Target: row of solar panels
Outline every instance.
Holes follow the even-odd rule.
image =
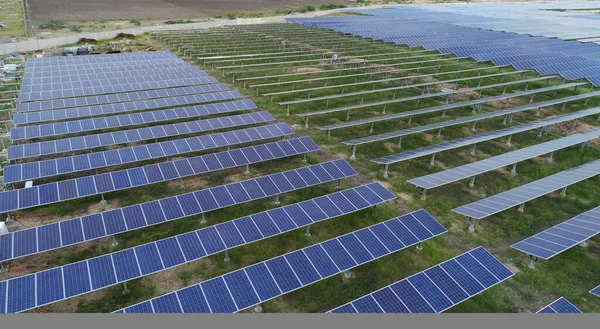
[[[571,79],[587,78],[590,82],[595,83],[600,74],[599,70],[600,46],[592,43],[584,44],[575,41],[569,42],[544,38],[533,38],[516,34],[499,32],[416,20],[412,21],[402,21],[392,18],[384,17],[357,17],[345,18],[308,18],[288,19],[290,21],[310,26],[319,27],[399,44],[404,44],[415,47],[422,46],[428,49],[433,49],[448,53],[453,53],[460,57],[469,56],[477,59],[477,55],[483,53],[498,52],[498,55],[485,56],[480,60],[491,60],[497,63],[508,64],[504,58],[514,56],[533,55],[541,53],[552,53],[563,55],[555,57],[557,61],[551,64],[543,63],[548,57],[534,59],[535,64],[516,68],[519,69],[534,69],[543,74],[560,74]],[[577,61],[575,57],[570,65],[568,56],[579,56],[583,58]],[[577,73],[570,71],[585,68]],[[519,63],[511,61],[510,65]]]

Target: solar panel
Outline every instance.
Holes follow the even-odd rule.
[[[70,76],[46,77],[41,79],[37,79],[34,84],[25,85],[20,88],[21,93],[61,90],[77,88],[85,88],[107,86],[123,85],[139,83],[151,82],[170,81],[174,79],[174,75],[164,73],[152,75],[130,75],[121,73],[119,77],[103,78],[99,78],[91,80],[81,80],[79,76],[72,77]],[[189,72],[177,72],[177,79],[185,79],[207,77],[207,73],[203,71]],[[123,86],[117,86],[117,88],[123,88]]]
[[[240,311],[345,271],[349,269],[419,243],[446,232],[442,226],[432,218],[425,222],[421,222],[412,215],[408,214],[335,238],[283,255],[241,269],[167,294],[123,309],[125,313],[157,312],[155,305],[166,299],[182,301],[180,304],[171,303],[177,313],[232,313]],[[413,235],[412,230],[403,225],[406,220],[413,221],[421,229],[429,233],[404,245],[402,236]],[[399,245],[392,250],[379,241],[392,239]],[[360,236],[358,232],[369,232]]]
[[[582,313],[581,311],[564,297],[560,297],[560,298],[535,313]]]
[[[405,77],[389,78],[390,77],[383,79],[341,84],[335,85],[287,90],[261,94],[264,96],[270,96],[273,100],[273,96],[286,95],[291,94],[308,92],[317,90],[321,91],[330,89],[350,87],[380,83],[389,83],[401,81],[407,81],[412,77]],[[438,80],[420,83],[403,85],[400,89],[409,89],[421,87],[433,87],[440,84],[447,83],[457,83],[463,81],[482,79],[515,74],[523,74],[531,71],[524,70],[522,71],[514,71],[497,73],[491,74],[457,78],[445,80]],[[439,57],[439,54],[435,55]]]
[[[593,92],[588,95],[587,93],[556,99],[520,106],[512,108],[483,113],[482,114],[463,117],[457,119],[439,122],[422,126],[419,126],[376,135],[369,136],[343,142],[342,144],[354,146],[391,139],[431,130],[444,128],[449,126],[463,124],[491,118],[499,117],[521,112],[545,107],[558,104],[584,99],[591,97],[600,95],[600,92]]]
[[[425,108],[379,116],[352,121],[338,123],[336,124],[318,127],[318,129],[328,131],[370,123],[385,121],[418,115],[438,112],[450,109],[482,104],[494,101],[503,100],[507,100],[511,98],[539,94],[539,93],[583,85],[580,83],[573,83],[541,88],[494,96],[479,98],[462,102],[446,104]],[[307,121],[307,116],[299,113],[298,116],[305,117]]]
[[[175,74],[192,74],[200,76],[209,76],[205,71],[199,71],[197,67],[193,66],[186,62],[183,63],[173,65],[166,68],[156,69],[138,69],[127,71],[120,71],[93,73],[89,73],[76,71],[69,73],[60,73],[56,75],[48,76],[44,74],[40,73],[24,75],[21,82],[21,88],[35,87],[41,85],[56,84],[74,82],[78,82],[93,81],[107,79],[116,79],[133,77],[156,76],[167,75],[172,76]]]
[[[0,291],[5,292],[8,285],[7,308],[0,309],[0,313],[23,311],[27,309],[69,298],[157,272],[216,254],[232,248],[258,241],[318,222],[306,216],[307,210],[317,207],[312,199],[303,202],[274,209],[183,234],[97,257],[25,276],[34,278],[37,299],[32,295],[23,297],[19,294],[32,287],[20,285],[17,280],[10,280],[0,283]],[[324,217],[321,221],[355,212],[394,199],[394,195],[378,183],[374,183],[355,188],[326,195],[322,197],[333,201],[333,197],[341,198],[347,203],[346,195],[351,195],[360,199],[361,203],[338,214]],[[77,273],[77,281],[92,282],[92,286],[87,286],[80,290],[73,289],[75,283],[60,275],[68,269],[78,267],[87,270]],[[154,309],[163,311],[177,304],[177,300],[164,297],[159,299]],[[238,283],[245,277],[237,275],[227,275],[225,280],[231,288],[236,287],[241,288]],[[361,197],[361,193],[365,188],[368,193],[378,195],[377,201],[370,202]],[[274,225],[276,232],[271,235],[265,232]],[[241,297],[248,292],[243,289],[236,289]],[[256,218],[266,218],[269,223],[260,221]],[[441,228],[434,220],[435,229]],[[304,258],[297,261],[308,260]]]
[[[472,250],[426,270],[396,282],[379,290],[329,311],[328,313],[440,313],[500,283],[514,275],[513,273],[482,247],[478,247]]]
[[[408,160],[427,155],[436,154],[436,153],[491,140],[497,138],[503,137],[522,132],[548,126],[559,123],[577,119],[592,115],[600,114],[600,107],[590,108],[591,109],[582,110],[567,114],[522,124],[507,128],[455,140],[423,147],[418,149],[408,151],[371,160],[373,162],[387,165]]]
[[[600,233],[600,206],[576,216],[562,223],[552,227],[514,244],[510,247],[536,257],[544,259],[548,259],[589,239]]]
[[[161,89],[104,95],[81,97],[22,103],[16,104],[16,112],[43,111],[68,108],[80,109],[85,106],[94,106],[106,104],[113,105],[124,106],[126,102],[134,101],[144,103],[144,101],[149,102],[164,102],[166,97],[181,96],[187,95],[198,96],[201,94],[229,90],[226,84],[212,84]],[[163,106],[168,106],[171,104],[165,103]],[[175,104],[170,106],[181,105]],[[118,104],[110,104],[112,103],[120,103]]]
[[[100,63],[53,64],[41,66],[26,66],[25,73],[34,73],[55,74],[62,71],[65,72],[69,72],[73,70],[88,69],[119,68],[123,67],[127,68],[133,65],[164,65],[184,62],[182,58],[164,58],[162,59],[145,59],[121,61],[115,61]]]
[[[453,209],[453,212],[475,219],[481,219],[492,215],[515,206],[521,205],[528,201],[592,177],[600,173],[600,159],[592,162],[570,169],[555,174],[518,187],[472,203]]]
[[[332,95],[303,99],[279,102],[280,105],[286,105],[297,104],[316,101],[323,100],[329,100],[337,98],[344,98],[352,96],[363,95],[382,92],[392,91],[406,87],[400,86],[398,87],[394,87],[370,90],[365,91],[351,92],[342,94]],[[452,92],[434,93],[427,95],[431,97],[439,94],[441,95],[445,95],[468,92],[469,91],[475,91],[488,88],[492,88],[509,85],[521,83],[526,83],[540,81],[558,77],[554,76],[547,76],[545,77],[541,77],[519,80],[512,81],[489,85],[479,86],[481,87],[465,88],[454,90]]]
[[[274,196],[307,187],[334,181],[353,176],[357,174],[345,160],[335,160],[328,162],[283,172],[179,195],[131,206],[80,217],[0,235],[0,261],[23,257],[24,256],[117,234],[194,215],[199,215],[217,209]],[[316,205],[307,210],[312,220],[326,216]],[[372,203],[381,198],[361,188],[361,194]],[[301,140],[308,150],[317,150],[317,146],[305,136]],[[234,200],[231,195],[245,190],[249,198],[245,200]],[[133,181],[144,180],[146,176],[139,171],[130,176]],[[194,170],[205,170],[206,164],[195,162],[191,164]],[[39,232],[48,232],[60,228],[60,234],[45,235]],[[300,175],[300,182],[292,186],[289,180]],[[352,198],[355,205],[361,204],[351,193],[347,197]],[[39,242],[33,237],[38,236]]]
[[[38,88],[29,88],[34,90],[29,92],[22,89],[19,94],[18,101],[23,102],[47,100],[52,99],[69,98],[93,95],[110,94],[157,89],[161,89],[219,83],[214,77],[194,77],[186,78],[178,76],[176,80],[172,78],[167,80],[153,81],[144,77],[140,77],[137,79],[133,78],[130,80],[141,80],[129,83],[124,81],[121,82],[117,79],[105,81],[106,84],[102,85],[102,80],[97,83],[67,83],[60,86],[65,88],[53,89],[45,87],[47,85],[42,85]]]
[[[134,146],[93,153],[27,163],[14,165],[8,165],[4,167],[4,183],[6,184],[78,172],[88,170],[97,170],[103,168],[172,156],[177,156],[194,152],[207,151],[222,147],[231,146],[273,138],[286,136],[294,134],[293,130],[285,123],[279,123],[259,127],[255,127],[220,133],[143,145]]]
[[[17,145],[9,147],[8,155],[9,159],[13,159],[33,157],[67,152],[78,150],[93,149],[99,147],[175,136],[196,133],[205,132],[227,128],[236,127],[252,124],[269,122],[275,119],[266,111],[261,111],[245,114],[237,115],[163,125],[98,134],[83,136],[60,139],[35,143]],[[71,125],[74,131],[78,128],[76,125]]]
[[[126,126],[129,121],[133,124],[143,124],[159,122],[168,120],[192,118],[215,114],[232,112],[240,110],[255,109],[256,105],[249,99],[242,100],[232,101],[202,105],[183,107],[171,108],[163,110],[149,111],[142,113],[125,114],[113,117],[107,116],[80,120],[80,124],[82,131],[90,131],[82,129],[101,129]],[[67,117],[59,118],[54,117],[52,111],[45,111],[43,112],[32,112],[15,114],[13,118],[14,125],[30,124],[53,121],[63,121],[71,119]],[[40,124],[40,135],[42,135],[42,131],[52,131],[53,133],[60,132],[60,128],[54,123]],[[26,135],[25,129],[36,129],[34,128],[11,127],[11,134],[14,129],[19,132],[14,134]]]
[[[73,119],[77,118],[104,115],[127,112],[140,111],[148,109],[179,106],[183,105],[207,103],[235,99],[243,97],[244,96],[236,90],[230,91],[176,97],[147,101],[141,101],[124,103],[108,104],[96,106],[49,111],[45,114],[41,114],[41,118],[46,118],[45,121],[50,121],[63,120],[67,118]],[[33,118],[37,118],[35,115]]]
[[[380,106],[384,106],[397,103],[409,101],[418,100],[436,97],[445,97],[449,95],[455,94],[458,92],[471,91],[466,88],[463,88],[451,93],[447,92],[431,93],[422,95],[412,96],[381,101],[375,102],[352,105],[316,111],[297,114],[297,116],[302,117],[306,117],[319,115],[338,112],[347,111],[355,109],[364,109],[369,107]],[[566,84],[550,87],[545,87],[549,89],[543,91],[553,90],[564,89]],[[575,83],[573,84],[569,84],[569,87],[574,87],[580,85],[584,85],[584,83]],[[483,87],[472,88],[470,89],[478,90],[482,90],[490,86],[481,86]]]
[[[148,165],[141,167],[116,171],[57,182],[44,184],[22,189],[5,192],[0,192],[0,212],[6,212],[59,202],[136,187],[172,180],[209,172],[243,166],[254,163],[306,153],[318,149],[310,138],[299,138],[293,143],[289,141],[275,142],[239,150],[229,151]],[[70,164],[65,164],[58,162],[58,166]],[[196,165],[195,171],[192,164]]]
[[[550,153],[600,137],[600,129],[595,129],[590,131],[572,135],[510,152],[482,160],[428,175],[415,178],[408,180],[407,182],[418,187],[429,189],[441,186],[464,179],[498,169],[502,167]]]
[[[591,293],[599,297],[600,297],[600,286],[599,286],[595,288],[590,291],[590,293]]]
[[[128,53],[106,54],[96,54],[93,56],[56,56],[52,57],[30,58],[27,59],[26,64],[33,67],[38,66],[49,66],[61,64],[78,63],[94,63],[103,62],[126,61],[141,59],[175,58],[177,58],[177,56],[169,51],[157,51],[153,52],[136,52]]]

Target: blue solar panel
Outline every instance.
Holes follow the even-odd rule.
[[[127,82],[124,78],[122,82],[117,79],[110,81],[94,81],[94,83],[69,83],[64,85],[52,86],[44,85],[44,87],[32,87],[21,89],[18,98],[19,102],[37,101],[96,95],[129,92],[147,90],[208,84],[213,84],[219,82],[214,77],[198,76],[191,77],[177,76],[177,79],[171,78],[166,80],[152,81],[144,77],[127,79],[133,82]],[[105,83],[103,86],[99,83]]]
[[[314,264],[318,263],[328,258],[334,259],[338,257],[336,252],[331,253],[325,245],[333,246],[332,242],[337,241],[346,236],[355,236],[354,233],[330,240],[259,263],[245,268],[198,284],[192,287],[201,287],[201,290],[196,289],[194,294],[186,293],[185,299],[197,301],[201,296],[205,296],[212,313],[225,312],[236,312],[296,289],[300,288],[327,277],[342,272],[340,268],[335,269],[331,268],[331,261],[328,261],[330,269],[327,276],[319,274]],[[354,305],[357,311],[374,312],[384,312],[372,297],[368,296]],[[400,310],[397,306],[392,308],[391,297],[399,293],[388,291],[388,294],[377,294],[382,298],[386,298],[386,310]],[[178,296],[181,301],[184,292],[194,288],[189,287],[162,296],[157,298],[164,298],[169,295]],[[125,313],[134,313],[138,312],[135,305],[124,309]],[[250,288],[253,283],[255,289]],[[370,261],[376,258],[371,256]],[[342,246],[338,241],[337,245]],[[203,312],[207,312],[205,307]]]
[[[52,110],[40,112],[25,112],[15,115],[19,122],[23,122],[31,123],[45,121],[59,121],[63,120],[106,115],[160,108],[181,106],[188,105],[221,101],[233,99],[242,98],[242,94],[235,90],[223,89],[226,91],[219,91],[222,86],[218,85],[213,85],[214,93],[197,94],[186,96],[175,96],[163,98],[155,100],[143,100],[120,103],[114,103],[99,105],[74,107],[66,109]],[[54,126],[56,133],[63,134],[67,132],[67,123],[63,123]]]
[[[583,313],[579,309],[566,299],[564,297],[560,297],[560,298],[538,311],[537,313]]]
[[[51,202],[65,201],[95,194],[105,193],[127,188],[143,186],[147,184],[132,185],[121,182],[117,184],[120,173],[132,171],[132,169],[125,170],[108,173],[41,185],[19,190],[20,196],[18,202],[5,205],[9,208],[0,208],[0,211],[10,211],[18,209],[23,209],[49,203],[42,203],[49,200],[37,200],[38,191],[42,191],[50,186],[58,186],[59,194],[59,198]],[[139,168],[135,168],[134,172],[141,169],[145,172],[149,180],[149,184],[181,178],[213,171],[238,167],[239,165],[233,162],[222,164],[216,161],[214,167],[209,166],[209,171],[199,172],[178,173],[175,167],[175,160],[158,164],[149,165]],[[12,191],[0,193],[0,200],[10,200],[13,196]],[[86,189],[86,193],[81,194],[81,189],[77,189],[76,185],[90,184],[90,187]],[[199,159],[206,161],[211,159],[215,154],[211,154],[195,157]],[[250,197],[231,199],[229,196],[229,203],[237,202],[241,202]],[[36,200],[23,197],[23,192],[29,192],[33,198],[34,195]],[[283,157],[297,155],[302,153],[293,151],[294,153],[286,154],[282,154]],[[286,144],[287,140],[268,144],[271,145]],[[227,155],[230,151],[216,153],[219,155]],[[218,202],[224,202],[228,200],[219,198]],[[262,161],[271,159],[263,159]]]
[[[533,256],[548,259],[596,235],[600,232],[600,225],[597,223],[600,218],[600,207],[596,207],[575,217],[526,239],[511,245],[512,248],[519,250]]]
[[[330,311],[332,313],[356,312],[361,313],[367,313],[382,312],[363,307],[364,301],[369,297],[384,309],[385,313],[440,313],[457,304],[511,277],[514,274],[482,247],[478,247],[466,253],[395,283]],[[494,282],[484,287],[479,282],[490,282],[492,276]],[[389,288],[394,292],[393,297],[389,292]]]
[[[30,275],[38,275],[38,287],[40,287],[40,276],[57,286],[64,282],[68,297],[98,289],[175,266],[226,250],[228,248],[223,244],[221,230],[215,229],[228,225],[242,230],[245,225],[237,225],[248,217],[243,218],[165,239],[80,262]],[[276,277],[290,275],[288,280],[297,280],[297,274],[304,285],[325,276],[318,274],[315,268],[309,270],[298,265],[319,264],[319,268],[327,268],[326,273],[330,275],[339,271],[337,268],[331,268],[332,263],[322,249],[315,252],[313,247],[309,252],[285,256],[268,267],[275,266]],[[282,287],[280,281],[276,284],[265,275],[270,272],[263,266],[249,267],[246,272],[257,290],[259,298],[270,298],[281,293],[278,287]],[[230,290],[239,292],[235,297],[236,305],[246,304],[250,301],[257,301],[248,295],[248,282],[239,282],[244,277],[240,271],[234,276],[224,278]],[[44,300],[48,303],[63,299],[63,296],[54,292],[47,294]],[[264,238],[256,235],[254,240],[246,239],[244,243],[250,243]],[[65,280],[51,273],[65,272]],[[18,292],[11,292],[17,294],[24,289],[18,286]],[[276,223],[280,223],[280,218],[273,218]],[[298,228],[294,226],[286,231],[290,231]],[[9,300],[14,299],[9,291]],[[373,186],[379,183],[372,183],[367,186]],[[286,206],[278,209],[285,209],[291,206]],[[261,213],[266,214],[277,209]],[[360,210],[374,205],[370,204]],[[44,305],[37,302],[36,306]],[[260,224],[247,223],[256,226]],[[232,284],[237,288],[232,290]],[[85,264],[89,265],[89,272]],[[88,285],[92,281],[92,288]],[[341,194],[336,192],[331,195]]]
[[[237,184],[237,183],[221,186],[184,194],[160,200],[122,208],[126,222],[128,213],[138,213],[136,209],[141,206],[145,221],[121,231],[127,231],[160,223],[165,221],[206,212],[222,207],[217,204],[218,196],[215,192]],[[63,236],[62,247],[110,235],[105,228],[115,211],[110,211],[59,222],[64,231],[68,229],[69,235],[68,240]],[[1,257],[0,261],[3,261],[46,250],[37,250],[36,231],[45,226],[40,226],[0,235]],[[251,226],[253,222],[257,226],[245,237],[247,242],[251,235],[266,236],[280,233],[268,213],[261,213],[242,220],[242,225]],[[272,175],[249,180],[254,181],[265,191],[266,195],[258,195],[259,198],[281,194],[271,179]],[[181,204],[186,202],[197,203],[196,213],[185,213],[181,210],[175,212],[180,217],[164,217],[172,211],[167,211],[171,203],[177,210]],[[283,208],[288,214],[299,210],[310,218],[314,204],[308,200],[297,205]],[[388,198],[375,200],[366,204],[362,208],[388,200],[395,197],[391,194]],[[342,166],[348,164],[343,160],[333,160],[334,164]],[[323,168],[321,164],[306,167],[312,172],[316,168]],[[267,190],[263,188],[267,182],[273,186],[274,190]],[[357,193],[364,188],[368,190],[375,185],[357,187]],[[12,247],[14,238],[23,241],[15,244],[16,248]],[[325,219],[325,213],[320,216],[313,221]],[[332,179],[317,182],[317,184],[331,182]],[[348,172],[348,177],[355,175]],[[205,244],[206,252],[210,252]],[[283,221],[290,222],[285,217]],[[268,223],[261,219],[268,219]],[[312,151],[314,146],[310,146]]]
[[[22,181],[90,170],[159,158],[201,151],[209,151],[217,146],[209,144],[205,145],[198,136],[177,140],[173,140],[151,144],[141,145],[100,152],[55,159],[46,160],[20,165],[10,165],[5,167],[5,183],[13,183]],[[194,171],[200,172],[209,170],[207,168],[199,169],[195,164],[200,163],[204,164],[210,158],[227,156],[228,162],[214,161],[211,170],[222,167],[240,166],[260,161],[272,159],[272,158],[251,157],[251,161],[247,159],[246,154],[254,154],[255,149],[245,149],[233,150],[225,155],[220,153],[200,161],[195,158],[191,160],[180,160],[173,163],[182,177],[189,175]],[[257,135],[257,138],[249,141],[259,141],[276,137],[281,137],[293,134],[293,130],[285,122],[271,125],[237,130],[236,133]],[[124,179],[113,178],[121,184],[129,184],[125,174],[114,174],[121,175]],[[256,113],[256,121],[267,120],[269,115]],[[223,132],[201,136],[208,138],[216,138],[223,136]],[[193,149],[184,147],[175,148],[180,141],[186,146],[194,145]],[[237,139],[225,145],[230,146],[241,144]],[[84,185],[80,189],[87,189],[95,193],[92,186]],[[293,147],[290,152],[286,152],[283,156],[297,152]],[[282,146],[287,147],[290,143],[283,143]],[[44,172],[38,168],[45,168]],[[171,152],[165,151],[172,148]],[[304,151],[305,147],[299,150]]]
[[[136,113],[85,119],[77,121],[70,121],[67,126],[65,122],[51,123],[47,123],[35,126],[19,127],[15,127],[11,128],[11,139],[15,140],[20,139],[28,138],[29,134],[35,135],[39,138],[43,137],[58,136],[64,134],[72,134],[112,128],[121,128],[133,125],[138,125],[156,123],[173,120],[179,120],[200,117],[217,114],[234,112],[246,110],[255,109],[256,105],[250,100],[246,99],[212,104],[173,108],[164,110],[148,111]],[[52,121],[53,117],[43,112],[35,112],[24,114],[16,114],[13,121],[15,125]],[[180,123],[174,127],[183,128],[187,128],[194,132],[197,128],[193,126],[186,127],[191,123]],[[93,142],[90,137],[85,137],[87,143]],[[72,131],[68,128],[75,128]]]
[[[590,291],[590,293],[591,293],[599,297],[600,297],[600,286],[599,286],[595,288]]]
[[[181,96],[186,95],[196,95],[218,91],[230,90],[225,84],[209,84],[207,85],[200,85],[184,87],[159,89],[155,90],[142,91],[105,95],[81,97],[82,98],[69,98],[34,102],[18,103],[16,107],[16,112],[44,111],[74,107],[89,106],[93,106],[111,103],[118,103],[115,105],[124,106],[124,102],[134,101],[138,102],[142,102],[146,101],[146,103],[167,106],[165,97]]]

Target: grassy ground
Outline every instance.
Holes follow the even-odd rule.
[[[339,277],[330,278],[263,304],[264,312],[324,312],[386,285],[434,265],[481,244],[517,274],[513,278],[452,308],[447,312],[502,312],[535,311],[562,295],[586,312],[600,312],[600,299],[586,292],[599,283],[600,266],[597,239],[592,239],[587,248],[575,247],[547,262],[540,262],[535,270],[527,268],[528,257],[509,248],[511,244],[600,204],[600,186],[596,177],[570,187],[565,198],[555,193],[527,203],[524,214],[512,209],[478,222],[476,234],[466,233],[466,219],[454,214],[450,209],[599,158],[600,152],[591,148],[582,153],[577,146],[556,152],[553,163],[547,164],[540,158],[518,164],[518,175],[511,175],[505,168],[478,176],[474,189],[465,182],[458,182],[430,191],[427,200],[420,201],[420,191],[405,180],[534,144],[596,125],[596,118],[584,118],[575,129],[569,124],[553,128],[550,135],[538,138],[536,132],[527,132],[513,136],[513,146],[507,147],[501,139],[480,144],[474,157],[467,148],[438,154],[436,166],[430,169],[427,165],[429,159],[420,158],[392,166],[389,178],[384,178],[382,168],[372,163],[370,159],[435,143],[502,128],[502,117],[478,122],[477,132],[472,132],[469,124],[444,128],[439,140],[434,132],[405,137],[401,149],[393,143],[375,143],[358,149],[358,159],[351,163],[361,177],[344,181],[341,187],[348,187],[375,180],[381,181],[399,196],[397,200],[371,211],[364,211],[319,223],[311,228],[313,236],[308,238],[299,230],[230,250],[231,263],[225,263],[221,254],[127,283],[131,294],[123,295],[119,286],[53,305],[52,311],[107,312],[264,260],[388,219],[411,210],[424,208],[432,214],[450,231],[446,234],[426,242],[422,251],[414,249],[404,250],[353,269],[354,278],[346,283]],[[311,136],[323,150],[310,156],[309,164],[341,157],[348,158],[351,150],[339,142],[368,135],[369,125],[335,131],[329,140],[326,134],[313,126],[345,121],[345,112],[311,119],[311,127],[305,128],[302,120],[294,115],[287,116],[283,107],[276,103],[287,98],[278,98],[272,105],[267,97],[256,96],[254,89],[244,89],[241,82],[229,83],[255,101],[260,108],[268,110],[278,118],[291,124],[298,134]],[[60,265],[190,231],[202,227],[197,216],[117,235],[118,246],[111,248],[109,239],[102,239],[92,245],[79,248],[72,247],[52,253],[44,258],[49,267]],[[120,207],[242,179],[242,169],[184,179],[182,188],[179,182],[161,184],[107,195],[110,207]],[[374,134],[470,115],[471,109],[452,109],[443,119],[440,113],[414,117],[410,125],[403,119],[375,124]],[[257,201],[209,213],[206,218],[211,225],[275,207],[272,202]],[[99,197],[94,197],[36,210],[64,218],[80,215],[99,202]],[[334,183],[284,194],[282,204],[290,204],[335,191]],[[256,176],[304,166],[298,157],[253,166],[252,173]],[[444,100],[432,98],[423,101],[417,106],[414,101],[398,103],[386,108],[387,114],[440,104]],[[543,109],[539,118],[530,111],[515,115],[515,121],[526,122],[563,113],[559,105]],[[355,45],[373,49],[380,54],[400,50],[392,45],[376,46],[359,38],[339,37]],[[315,102],[292,107],[293,114],[324,109],[324,103]],[[600,99],[596,98],[583,105],[583,101],[569,103],[564,112],[600,105]],[[373,108],[351,112],[351,120],[379,115],[380,108]],[[329,108],[356,104],[360,99],[349,97],[330,101]],[[365,76],[357,78],[337,79],[329,85],[373,80],[377,76]],[[365,103],[392,98],[392,93],[379,93],[366,96]],[[296,84],[295,89],[321,86],[325,83],[316,81]],[[396,98],[420,94],[419,90],[407,89],[397,93]],[[498,95],[503,91],[501,87],[483,91],[484,96]],[[214,71],[210,74],[225,82],[230,82],[230,75],[221,76],[221,71]],[[482,85],[500,84],[500,77],[483,79]],[[339,89],[311,93],[311,97],[339,93]],[[507,87],[507,93],[524,90],[524,83]],[[346,88],[345,92],[369,90],[373,87],[369,84],[361,87]],[[261,88],[260,93],[285,90],[281,87]],[[565,97],[572,94],[572,89],[559,91],[555,97]],[[550,99],[552,93],[536,96],[535,102]],[[477,85],[477,79],[460,83],[464,87]],[[527,103],[529,98],[511,101],[512,106]],[[375,85],[379,88],[395,86],[391,81]],[[545,87],[545,82],[529,84],[529,88]],[[498,108],[498,104],[484,106],[484,112]],[[516,80],[520,75],[504,77],[504,82]],[[443,71],[456,71],[457,66],[444,66]],[[477,67],[474,63],[461,65],[462,69]],[[289,73],[289,69],[282,69],[268,74]],[[31,257],[14,262],[31,263]],[[220,37],[220,48],[229,42]],[[473,76],[477,73],[463,73],[460,77]],[[589,92],[587,88],[580,88],[577,92]]]
[[[8,28],[0,29],[0,36],[25,36],[25,27],[23,19],[23,13],[22,0],[0,0],[0,11],[2,14],[0,17],[0,23],[8,25]]]

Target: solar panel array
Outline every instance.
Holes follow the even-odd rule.
[[[594,130],[572,135],[521,149],[475,162],[428,175],[411,179],[407,181],[416,186],[426,189],[430,189],[468,178],[519,162],[539,156],[550,153],[575,145],[589,141],[600,137],[600,129],[594,129]]]
[[[487,132],[482,134],[472,136],[424,147],[408,151],[371,160],[376,163],[383,164],[392,164],[423,156],[437,153],[491,140],[497,138],[508,136],[514,134],[548,126],[581,118],[588,116],[600,114],[600,107],[596,107],[588,109],[556,116],[541,120],[531,122],[499,130]]]
[[[498,65],[510,64],[519,70],[532,69],[542,74],[558,74],[572,80],[585,78],[596,86],[600,86],[597,79],[600,75],[600,62],[596,59],[600,51],[600,45],[592,43],[585,44],[575,41],[566,41],[541,37],[531,37],[525,34],[508,33],[427,21],[417,16],[410,20],[400,20],[393,17],[370,16],[364,17],[291,18],[286,20],[308,26],[330,29],[336,31],[412,47],[423,47],[429,50],[437,50],[445,54],[454,54],[459,57],[471,57],[478,61],[490,60]],[[553,54],[553,56],[534,57],[538,54]],[[524,56],[535,56],[528,60],[524,60]],[[526,61],[527,65],[519,65]]]
[[[582,313],[581,311],[564,297],[560,297],[560,298],[538,311],[537,313]]]
[[[223,208],[278,195],[299,189],[347,178],[358,174],[345,160],[335,160],[333,161],[228,184],[126,207],[14,232],[0,236],[0,261],[7,260],[121,233]],[[327,199],[319,199],[317,205],[327,212],[335,208]],[[361,193],[370,194],[363,188]]]
[[[221,147],[228,147],[244,143],[261,141],[267,139],[292,135],[294,131],[286,124],[281,123],[264,126],[243,129],[222,133],[218,133],[189,138],[123,148],[113,150],[47,160],[4,166],[4,180],[5,184],[89,170],[93,170],[165,157],[174,156],[179,156],[194,152],[207,151]],[[297,139],[287,141],[297,149],[302,150],[306,147]],[[258,150],[265,160],[269,158],[268,154],[261,146]],[[255,159],[257,157],[249,157],[248,161]],[[252,153],[247,153],[246,157],[254,155]],[[231,151],[236,155],[239,151]],[[281,153],[277,152],[273,157]]]
[[[0,192],[0,213],[2,213],[81,198],[93,195],[100,194],[178,179],[203,173],[243,166],[254,163],[301,154],[319,149],[310,138],[306,137],[291,141],[281,141],[238,150],[209,154],[180,160],[170,161],[117,171],[39,185],[23,189]],[[75,165],[89,165],[85,161]]]
[[[89,106],[55,110],[32,113],[23,113],[15,115],[15,121],[20,115],[24,115],[18,120],[23,120],[30,123],[44,121],[58,121],[68,119],[73,119],[85,117],[106,115],[160,108],[205,103],[241,98],[244,96],[236,90],[227,91],[211,93],[172,97],[140,101],[106,104],[95,106]]]
[[[76,137],[12,146],[8,150],[8,156],[9,160],[42,156],[108,146],[177,136],[195,133],[207,132],[220,129],[231,128],[252,124],[269,122],[275,119],[267,112],[258,112],[251,114],[246,114],[187,122],[183,123],[163,125],[150,127]],[[200,150],[204,148],[195,141],[205,137],[194,137],[179,141],[183,144],[191,142],[197,145],[193,147],[189,144],[187,148],[194,150]],[[230,142],[238,139],[241,141],[248,140],[252,137],[241,135],[237,135],[233,132],[228,132],[226,136],[230,136]],[[261,131],[261,135],[270,133]],[[176,141],[168,141],[167,143],[176,143]],[[226,145],[222,142],[214,142],[220,144]],[[256,128],[262,130],[267,128]]]
[[[395,198],[393,194],[377,183],[367,185],[334,193],[317,198],[244,217],[212,226],[112,253],[28,275],[0,282],[0,313],[15,313],[79,295],[151,274],[224,251],[242,245],[247,244],[318,222],[361,210]],[[438,224],[434,219],[432,225]]]
[[[419,243],[446,232],[445,228],[423,210],[402,216],[283,255],[241,269],[126,308],[116,312],[133,313],[234,313],[306,286],[329,277]]]
[[[149,124],[172,120],[178,120],[246,110],[251,110],[256,109],[256,105],[250,100],[245,99],[228,102],[175,108],[114,116],[69,121],[68,123],[62,122],[37,125],[32,125],[25,127],[13,127],[10,132],[11,134],[11,140],[18,140],[27,139],[27,136],[36,136],[34,138],[52,137],[67,134],[72,134],[104,129],[119,128],[135,125]],[[39,115],[35,118],[28,116],[15,117],[14,123],[18,125],[21,118],[25,119],[23,123],[34,123],[42,121],[46,121]]]
[[[21,103],[16,104],[16,112],[46,111],[50,110],[68,108],[80,108],[86,106],[98,105],[114,103],[130,102],[134,101],[141,102],[145,100],[154,100],[155,102],[166,102],[167,97],[190,95],[198,97],[201,94],[229,90],[226,84],[212,83],[214,84],[207,84],[174,88],[156,89],[133,92],[84,97],[66,98],[71,96],[65,95],[61,95],[61,99]],[[210,76],[199,80],[209,83],[216,80]],[[166,103],[165,107],[172,104]]]
[[[491,118],[504,116],[525,111],[549,106],[587,98],[591,96],[596,96],[600,95],[600,92],[596,92],[588,94],[583,94],[525,105],[507,109],[484,113],[477,115],[462,117],[457,119],[439,122],[421,126],[370,136],[342,142],[346,145],[360,145],[409,135],[413,134],[460,124],[469,123]]]
[[[512,272],[481,246],[426,270],[399,281],[330,311],[327,313],[440,313],[492,287],[513,276]]]
[[[534,257],[538,257],[544,259],[549,259],[597,235],[600,231],[600,206],[590,210],[576,216],[566,221],[527,238],[512,245],[511,247]]]
[[[481,219],[505,210],[519,205],[552,192],[600,174],[600,159],[574,168],[563,171],[558,173],[538,180],[475,202],[453,209],[453,212],[475,219]]]
[[[590,291],[590,293],[591,293],[599,297],[600,297],[600,286],[599,286],[595,288]]]

